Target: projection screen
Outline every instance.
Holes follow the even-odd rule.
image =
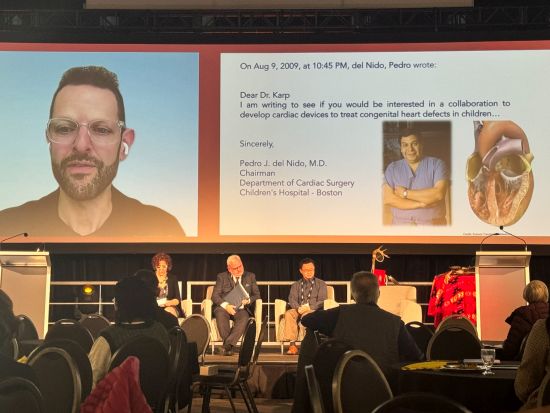
[[[550,228],[544,224],[550,197],[546,182],[550,176],[547,116],[549,92],[550,41],[517,42],[302,45],[150,45],[0,44],[1,112],[3,160],[1,164],[0,238],[28,232],[28,238],[16,237],[12,242],[41,242],[304,243],[414,243],[473,244],[502,227],[534,244],[550,244]],[[120,102],[106,84],[89,84],[94,72],[105,70],[116,76],[124,108],[123,120]]]

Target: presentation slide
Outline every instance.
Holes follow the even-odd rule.
[[[548,187],[550,142],[547,138],[550,41],[416,44],[272,45],[136,45],[0,44],[0,84],[4,97],[0,103],[3,158],[0,168],[0,239],[16,236],[9,242],[178,243],[355,243],[477,244],[487,235],[504,230],[524,238],[530,244],[550,244],[550,229],[545,223],[545,211],[550,202]],[[510,237],[496,237],[495,243],[510,242]]]
[[[550,140],[546,140],[549,80],[545,68],[550,62],[549,50],[485,50],[315,53],[223,53],[221,57],[220,200],[220,234],[225,235],[409,236],[429,238],[435,236],[464,237],[488,235],[500,227],[524,236],[548,236],[548,230],[542,224],[550,195],[544,188],[550,167],[544,160],[550,152]]]

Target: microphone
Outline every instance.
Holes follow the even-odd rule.
[[[13,239],[20,236],[28,237],[29,234],[26,232],[22,232],[8,237],[1,240],[0,243],[0,250],[2,250],[2,244],[6,241]]]
[[[497,232],[495,233],[489,234],[489,235],[483,238],[479,245],[479,251],[482,251],[482,247],[485,241],[489,238],[495,236],[501,235],[501,234]]]
[[[524,239],[509,232],[505,230],[503,226],[499,226],[500,230],[504,232],[504,233],[513,237],[521,241],[524,245],[524,248],[526,252],[527,250],[527,244],[525,240],[526,239]]]

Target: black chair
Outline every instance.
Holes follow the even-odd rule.
[[[44,405],[40,391],[32,382],[22,378],[17,377],[13,377],[0,381],[0,412],[35,413],[44,413]]]
[[[391,389],[384,375],[375,361],[366,353],[360,350],[348,351],[342,356],[337,365],[333,376],[332,385],[332,394],[334,409],[335,413],[362,413],[366,411],[370,411],[383,402],[392,398],[393,396]]]
[[[458,403],[448,398],[432,393],[421,393],[414,392],[412,393],[406,393],[395,397],[383,403],[374,409],[371,413],[400,413],[405,411],[412,413],[471,413],[469,410]]]
[[[15,337],[18,343],[19,351],[19,357],[24,356],[22,355],[28,356],[34,349],[42,344],[43,340],[39,339],[37,331],[31,319],[27,315],[21,314],[16,316],[17,320],[17,327],[15,333]]]
[[[110,322],[107,318],[102,315],[98,313],[94,313],[92,314],[87,314],[83,315],[79,322],[82,325],[88,329],[92,336],[94,340],[97,338],[102,330],[110,326]]]
[[[326,412],[330,413],[334,411],[332,386],[334,374],[337,365],[341,358],[346,352],[355,349],[350,345],[340,340],[336,339],[329,339],[320,344],[314,356],[312,365],[314,366],[315,372],[320,388],[323,401],[323,405]]]
[[[429,327],[422,323],[417,321],[412,321],[405,325],[407,330],[412,337],[423,354],[426,354],[429,341],[433,337],[434,333]]]
[[[478,337],[477,329],[473,323],[467,318],[460,315],[451,315],[442,320],[442,321],[438,326],[436,332],[443,330],[447,328],[462,328],[468,331],[474,335],[474,336]]]
[[[239,390],[245,402],[248,412],[259,413],[247,382],[250,372],[255,345],[256,325],[255,320],[251,318],[248,322],[243,337],[239,354],[238,361],[235,373],[231,374],[221,372],[221,373],[210,376],[200,376],[200,383],[204,389],[202,411],[204,413],[210,412],[210,402],[211,394],[213,389],[220,389],[224,390],[229,399],[233,412],[237,412],[236,411],[231,392],[233,390]]]
[[[178,325],[169,330],[170,346],[169,357],[170,355],[170,380],[168,387],[167,401],[170,411],[177,412],[180,410],[178,393],[183,379],[189,369],[187,365],[188,353],[187,340],[184,332]]]
[[[82,347],[86,353],[89,353],[94,341],[93,337],[89,330],[77,321],[70,319],[62,319],[57,321],[54,325],[50,326],[44,340],[46,342],[59,339],[65,339],[73,341]]]
[[[428,360],[460,360],[468,358],[480,358],[481,344],[477,337],[468,330],[458,327],[448,327],[444,329],[436,332],[429,342],[426,356]]]
[[[305,373],[307,384],[310,403],[313,413],[325,413],[321,392],[317,379],[315,375],[315,370],[313,365],[306,365],[305,368]]]
[[[37,340],[39,337],[36,328],[33,323],[31,319],[27,316],[22,314],[16,316],[18,324],[15,335],[17,339],[22,340]]]
[[[19,345],[17,341],[17,339],[13,338],[10,340],[6,341],[6,343],[0,349],[0,354],[2,354],[12,359],[16,360],[18,359],[19,351]]]
[[[257,364],[258,359],[261,352],[262,346],[265,339],[267,333],[268,321],[268,316],[266,315],[263,321],[261,326],[259,335],[255,345],[251,363],[250,374],[252,374],[252,371]],[[236,371],[237,367],[235,366],[221,366],[218,371],[224,373],[228,373],[232,374]]]
[[[40,390],[43,398],[45,410],[48,412],[63,413],[75,413],[79,411],[81,400],[81,383],[78,368],[71,356],[63,349],[52,347],[46,347],[34,352],[29,357],[28,363],[34,370],[38,378]]]
[[[537,402],[537,407],[540,407],[550,405],[550,373],[547,373],[545,377],[543,379],[540,386],[538,391]]]
[[[44,343],[39,347],[33,351],[29,357],[33,358],[35,352],[39,352],[46,348],[58,348],[67,352],[73,360],[77,368],[80,379],[81,389],[81,400],[85,400],[91,391],[93,383],[93,375],[90,361],[86,352],[79,344],[73,341],[64,339],[56,339]]]
[[[165,407],[164,403],[167,390],[170,379],[170,358],[167,350],[160,341],[148,336],[136,336],[118,349],[112,357],[110,362],[109,371],[118,366],[129,356],[134,356],[138,358],[140,362],[140,384],[143,392],[148,403],[155,412],[163,412]]]
[[[201,363],[204,363],[204,357],[206,350],[208,347],[211,335],[210,324],[206,318],[199,314],[192,314],[181,323],[181,328],[185,333],[188,343],[196,343],[198,356]]]

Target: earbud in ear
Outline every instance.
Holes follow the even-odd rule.
[[[122,142],[124,156],[125,155],[127,156],[129,152],[129,147],[127,143],[126,142]]]

